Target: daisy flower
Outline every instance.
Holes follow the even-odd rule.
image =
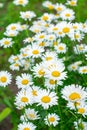
[[[55,49],[57,53],[66,53],[67,47],[66,49],[66,44],[63,43],[59,43],[56,47],[55,45]]]
[[[83,130],[87,130],[87,122],[83,122],[80,118],[78,121],[78,123],[76,122],[74,122],[75,129],[77,130],[78,128],[79,125],[79,128]]]
[[[36,120],[40,118],[38,114],[38,111],[36,111],[33,109],[27,108],[29,109],[25,109],[25,116],[30,120]]]
[[[5,35],[9,37],[13,37],[17,36],[19,32],[18,31],[6,30],[6,32],[4,32],[4,36]]]
[[[24,12],[20,12],[20,17],[25,20],[30,20],[36,16],[36,14],[32,11],[28,11]]]
[[[78,105],[77,112],[85,117],[87,114],[87,107],[86,103],[84,104],[85,103],[81,104],[79,107]]]
[[[12,46],[14,42],[13,43],[12,38],[4,38],[0,40],[0,46],[3,46],[4,48],[11,47]]]
[[[54,113],[50,113],[52,114],[48,114],[44,120],[45,120],[45,124],[49,126],[52,125],[55,127],[57,125],[58,125],[60,119],[58,115]]]
[[[67,3],[65,4],[72,6],[76,6],[77,4],[77,0],[67,0]]]
[[[45,70],[43,64],[39,63],[41,64],[36,64],[36,66],[34,66],[32,70],[35,76],[36,77],[40,77],[44,76],[45,72]]]
[[[26,90],[22,90],[20,91],[19,91],[15,98],[15,104],[18,109],[21,109],[27,105],[31,105],[33,102],[32,103],[32,98],[31,94],[28,94],[30,93]]]
[[[9,25],[6,27],[7,32],[8,31],[20,31],[21,27],[20,23],[13,23]]]
[[[66,7],[66,6],[62,4],[58,4],[58,2],[54,7],[56,11],[60,13],[67,8]]]
[[[31,75],[23,73],[22,72],[21,76],[17,76],[16,79],[16,83],[19,89],[20,88],[28,88],[32,83],[32,79]]]
[[[20,5],[24,6],[28,4],[29,1],[27,0],[15,0],[12,2],[16,5]]]
[[[42,6],[43,4],[43,6],[49,8],[47,9],[53,10],[54,9],[54,5],[49,1],[44,1],[46,2],[43,2]]]
[[[10,73],[6,71],[0,71],[0,86],[5,87],[9,84],[11,83],[11,81],[12,77]]]
[[[81,66],[83,67],[79,67],[78,72],[82,74],[87,74],[87,66]]]
[[[51,107],[55,105],[58,105],[58,98],[55,92],[50,92],[46,90],[41,90],[39,93],[39,94],[36,99],[39,106],[40,105],[45,109],[49,109],[47,108]]]
[[[63,88],[61,94],[62,92],[62,96],[65,100],[73,102],[77,102],[82,100],[86,100],[85,99],[87,95],[87,93],[83,87],[82,89],[82,86],[71,84],[73,85],[66,86]]]
[[[58,81],[58,79],[56,83],[56,80],[52,79],[45,79],[45,85],[48,89],[55,90],[57,84],[58,85],[62,85],[64,83],[62,81]]]
[[[55,63],[57,62],[52,62],[55,64],[48,64],[48,66],[46,70],[45,71],[46,74],[45,75],[46,78],[48,78],[56,80],[64,80],[67,76],[66,77],[66,72],[64,72],[65,67],[64,67],[63,63],[59,62]]]
[[[38,46],[35,44],[33,44],[30,48],[29,55],[34,58],[42,57],[41,56],[43,51],[44,51],[42,47]]]
[[[63,20],[67,20],[71,21],[74,20],[75,16],[73,15],[75,14],[73,10],[69,9],[65,9],[60,15],[60,16]]]
[[[33,123],[27,122],[22,122],[24,123],[20,123],[18,126],[18,130],[35,130],[36,128],[36,127]]]

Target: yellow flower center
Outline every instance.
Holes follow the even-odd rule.
[[[18,0],[19,4],[23,4],[24,2],[24,0],[19,0],[19,2]]]
[[[62,31],[64,32],[62,33],[69,33],[70,32],[70,28],[66,27],[64,27]]]
[[[57,31],[58,29],[59,28],[55,27],[54,26],[53,31]]]
[[[41,42],[40,44],[39,42],[39,46],[44,46],[45,44],[45,42]]]
[[[14,66],[17,67],[20,65],[17,63],[15,63]]]
[[[27,127],[22,130],[29,130],[31,129]]]
[[[76,29],[77,29],[77,26],[74,25],[73,28]]]
[[[59,42],[55,41],[53,43],[54,47],[56,45],[58,45],[58,43]]]
[[[15,30],[16,28],[17,27],[13,26],[12,25],[11,30]]]
[[[37,96],[37,91],[33,90],[32,91],[33,96]]]
[[[52,79],[48,82],[53,85],[55,84],[55,80],[52,80]]]
[[[76,66],[72,66],[72,69],[76,69]]]
[[[64,15],[67,17],[70,17],[70,14],[68,13]]]
[[[35,55],[39,54],[39,51],[38,50],[34,50],[31,52]]]
[[[48,20],[48,16],[44,16],[43,15],[42,20],[46,20],[44,21]]]
[[[48,122],[54,122],[55,120],[55,118],[54,117],[50,117],[48,120],[50,121]]]
[[[12,60],[17,61],[18,59],[18,57],[16,57]]]
[[[74,38],[78,39],[80,37],[77,33],[76,35],[75,33]]]
[[[76,100],[81,98],[80,94],[75,92],[74,92],[70,94],[69,97],[70,100]]]
[[[63,50],[65,49],[61,46],[59,46],[59,50]]]
[[[85,109],[84,108],[80,108],[79,107],[78,112],[81,114],[85,113]]]
[[[25,103],[28,102],[28,98],[27,97],[23,97],[22,96],[21,101]]]
[[[63,8],[59,7],[58,6],[57,11],[62,11],[62,9]]]
[[[7,77],[3,76],[0,78],[0,80],[3,84],[4,83],[7,81]]]
[[[29,80],[25,79],[23,79],[22,82],[23,85],[27,85],[29,82]]]
[[[46,57],[46,61],[52,60],[52,57],[48,56],[50,57]]]
[[[58,71],[53,71],[52,74],[53,77],[59,77],[60,76],[60,72]]]
[[[44,35],[40,35],[39,38],[42,39],[44,38]]]
[[[83,69],[82,72],[85,73],[87,72],[87,69]]]
[[[83,46],[79,46],[78,48],[79,50],[83,50],[85,48]]]
[[[76,2],[75,1],[71,1],[70,4],[72,6],[76,5]]]
[[[5,46],[6,45],[9,45],[10,43],[10,42],[6,40],[7,41],[4,41]]]
[[[35,118],[35,115],[33,114],[29,114],[30,119],[31,118]]]
[[[49,4],[48,7],[50,10],[54,9],[54,6]]]
[[[45,73],[43,69],[40,69],[38,72],[39,75],[44,75]]]
[[[34,32],[37,33],[39,32],[39,29],[35,29]]]
[[[44,103],[48,103],[52,100],[51,99],[49,96],[43,96],[41,99],[42,102]]]

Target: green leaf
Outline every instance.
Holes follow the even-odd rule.
[[[0,123],[2,121],[11,113],[11,109],[8,107],[4,109],[0,114]]]

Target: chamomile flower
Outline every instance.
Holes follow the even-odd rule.
[[[0,71],[0,86],[5,87],[9,84],[11,83],[11,81],[12,77],[10,73],[6,71]]]
[[[86,103],[84,104],[85,103],[81,104],[79,107],[78,105],[77,112],[85,117],[87,114],[87,107]]]
[[[66,6],[62,4],[58,4],[58,2],[55,6],[55,10],[60,13],[67,8],[66,7]]]
[[[68,23],[64,21],[59,24],[63,34],[66,35],[67,34],[68,36],[71,32],[71,35],[73,31],[72,28],[72,24],[70,23]]]
[[[53,10],[54,9],[54,5],[49,1],[44,1],[46,2],[43,2],[42,6],[43,4],[43,6],[49,8],[47,9]]]
[[[78,45],[74,46],[74,51],[76,54],[85,53],[86,51],[85,46],[87,45],[83,44]]]
[[[62,43],[61,43],[56,46],[55,47],[57,53],[66,53],[67,48],[66,50],[66,44]]]
[[[62,96],[65,100],[73,102],[77,102],[82,100],[86,100],[85,99],[87,95],[87,93],[83,87],[82,89],[82,86],[71,84],[73,85],[66,86],[63,88],[61,94],[62,92]]]
[[[19,60],[19,56],[17,55],[11,55],[9,59],[7,60],[11,63],[13,63],[18,61]]]
[[[34,109],[27,108],[29,109],[25,109],[25,116],[30,120],[36,120],[40,118],[37,110],[36,112]]]
[[[5,35],[9,37],[13,37],[17,36],[19,32],[18,31],[6,30],[6,32],[4,32],[4,36]]]
[[[45,61],[51,61],[57,59],[57,54],[56,53],[51,51],[52,52],[48,51],[43,55],[42,60]]]
[[[87,74],[87,66],[81,66],[80,68],[79,66],[78,72],[82,74]]]
[[[63,20],[67,20],[71,21],[74,20],[75,16],[73,15],[75,14],[73,10],[69,9],[65,9],[60,15],[60,16]]]
[[[56,80],[64,80],[67,76],[66,77],[66,72],[64,72],[65,67],[64,67],[63,63],[59,62],[59,64],[56,64],[48,66],[48,69],[47,67],[45,77],[48,78]]]
[[[78,70],[78,65],[74,63],[72,65],[71,63],[68,67],[69,72],[70,71],[74,71]]]
[[[45,73],[45,70],[43,64],[35,64],[37,65],[33,67],[33,70],[32,70],[36,78],[37,77],[43,77]]]
[[[79,43],[84,37],[84,34],[79,31],[75,31],[77,32],[73,32],[68,35],[69,36],[71,40],[76,41],[76,39]]]
[[[60,119],[58,115],[54,113],[50,113],[52,114],[48,114],[44,120],[45,120],[45,124],[49,126],[52,125],[55,127],[57,125],[58,125]]]
[[[54,15],[52,14],[44,13],[42,17],[40,18],[42,21],[46,21],[50,22],[54,19]]]
[[[21,107],[21,109],[27,105],[31,105],[33,102],[32,103],[32,98],[31,94],[28,94],[30,93],[26,90],[21,89],[23,90],[19,91],[15,98],[15,104],[18,109],[20,109]]]
[[[58,98],[55,92],[50,92],[46,90],[41,90],[39,93],[38,97],[36,98],[37,100],[38,105],[41,105],[44,109],[48,109],[50,107],[55,106],[53,105],[58,105]]]
[[[35,130],[36,128],[36,127],[33,123],[27,122],[22,122],[24,123],[20,123],[18,126],[18,130]]]
[[[67,3],[65,4],[72,6],[76,6],[77,4],[77,0],[67,0]]]
[[[7,32],[8,31],[20,31],[21,28],[19,27],[21,26],[20,23],[13,23],[9,25],[6,27]]]
[[[58,81],[58,79],[56,83],[56,80],[52,79],[45,79],[45,84],[46,88],[53,90],[57,89],[56,88],[56,85],[62,85],[64,83],[62,81]]]
[[[0,46],[3,46],[4,48],[11,47],[12,46],[14,42],[13,43],[12,38],[4,38],[0,40]]]
[[[78,129],[78,125],[80,129],[87,130],[87,122],[83,122],[80,118],[78,121],[78,123],[76,122],[74,122],[75,129],[77,130]]]
[[[10,65],[10,69],[14,71],[15,70],[19,71],[20,69],[20,64],[21,63],[18,62],[14,63]]]
[[[82,104],[80,103],[84,101],[71,102],[72,101],[70,101],[66,104],[68,105],[66,106],[72,110],[76,110],[76,108],[77,108]]]
[[[24,12],[20,12],[21,17],[20,15],[20,17],[25,20],[30,20],[36,16],[34,12],[32,11],[28,11]]]
[[[29,1],[27,0],[15,0],[12,2],[16,5],[20,5],[24,6],[28,4]]]
[[[31,75],[23,73],[22,72],[21,76],[17,76],[16,79],[16,83],[19,89],[20,88],[25,88],[25,89],[29,87],[32,83],[32,80]]]
[[[31,57],[36,58],[41,57],[43,51],[44,51],[42,47],[38,46],[35,44],[33,44],[30,48],[30,52],[29,53]]]

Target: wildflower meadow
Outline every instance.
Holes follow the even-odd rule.
[[[1,18],[0,23],[0,130],[87,130],[87,0],[11,0],[0,0],[0,14]]]

